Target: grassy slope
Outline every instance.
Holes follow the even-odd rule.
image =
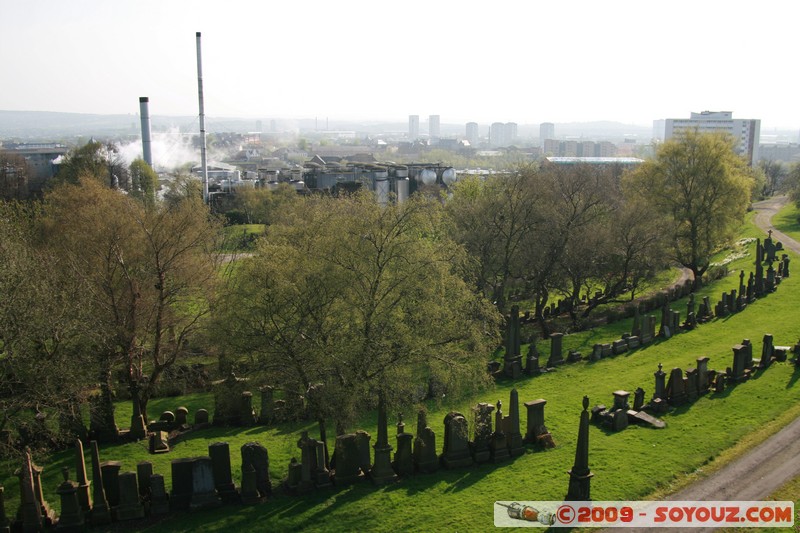
[[[558,500],[566,494],[567,472],[573,461],[582,396],[587,393],[592,404],[612,402],[612,390],[644,388],[648,399],[653,391],[653,373],[660,361],[667,370],[677,366],[689,369],[700,356],[710,356],[710,368],[723,370],[732,364],[731,346],[746,338],[752,339],[758,359],[763,333],[773,333],[777,345],[794,344],[800,334],[795,325],[796,302],[800,291],[800,274],[785,280],[776,292],[742,312],[645,348],[595,363],[582,362],[536,378],[516,382],[521,402],[542,398],[548,399],[544,418],[558,446],[552,450],[527,453],[506,464],[481,466],[406,479],[390,487],[374,488],[367,483],[340,490],[326,490],[301,498],[278,495],[265,505],[238,509],[227,508],[178,516],[149,527],[149,531],[288,530],[486,530],[492,528],[494,500]],[[596,500],[643,499],[656,491],[664,491],[692,474],[713,467],[718,455],[740,442],[755,442],[765,434],[763,426],[800,406],[800,373],[788,362],[774,364],[767,372],[720,395],[706,396],[665,416],[668,428],[660,430],[632,427],[616,435],[593,426],[590,431],[590,464],[593,472],[592,495]],[[301,429],[308,428],[316,436],[314,425],[300,423],[276,428],[208,429],[175,446],[171,454],[150,457],[141,443],[107,447],[100,451],[102,459],[122,460],[124,470],[135,469],[136,461],[153,460],[156,471],[169,478],[169,461],[174,458],[206,454],[207,444],[226,439],[231,445],[234,476],[239,479],[239,445],[256,439],[269,447],[273,482],[285,477],[290,457],[297,456],[296,443]],[[452,408],[468,414],[470,406],[479,401],[495,402],[500,398],[506,406],[512,383],[505,382],[467,402],[431,407],[428,421],[437,434],[437,445],[441,450],[444,414]],[[630,328],[630,320],[595,331],[565,337],[565,349],[578,349],[588,355],[593,342],[608,342]],[[44,485],[51,503],[55,504],[59,469],[64,464],[72,466],[71,454],[61,453],[48,463]],[[197,395],[178,399],[153,400],[151,414],[183,404],[193,410],[214,405],[210,397]],[[738,276],[731,275],[709,289],[714,303],[722,291],[738,287]],[[361,426],[375,436],[374,414],[365,418]],[[749,257],[730,266],[749,270],[753,259]],[[406,429],[414,431],[416,417],[406,416]],[[124,426],[130,413],[120,409],[118,419]],[[744,235],[760,235],[756,229],[748,225]],[[685,313],[684,301],[672,305]],[[8,478],[5,486],[17,486]],[[526,418],[523,407],[522,433]],[[12,488],[9,500],[17,496]],[[546,342],[539,349],[546,353]]]

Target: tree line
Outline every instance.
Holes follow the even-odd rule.
[[[0,274],[0,427],[28,444],[47,435],[50,447],[75,434],[99,433],[113,425],[113,397],[122,387],[142,414],[170,368],[198,352],[216,355],[229,366],[246,369],[252,382],[272,385],[281,393],[305,396],[309,413],[323,425],[330,420],[340,433],[379,398],[390,406],[407,406],[429,399],[465,394],[489,384],[486,363],[500,336],[504,315],[513,301],[527,301],[544,334],[548,329],[545,309],[555,298],[566,300],[575,324],[601,305],[633,297],[642,283],[674,261],[693,271],[699,284],[714,252],[725,243],[744,214],[755,186],[752,171],[736,156],[729,138],[691,133],[662,145],[654,159],[629,172],[619,167],[524,165],[507,174],[463,179],[443,195],[418,194],[399,205],[380,206],[368,192],[341,196],[302,196],[281,191],[259,191],[241,199],[248,212],[269,222],[253,253],[233,260],[222,252],[222,220],[204,205],[196,189],[182,182],[160,201],[142,184],[151,170],[145,167],[126,192],[114,178],[101,145],[74,152],[40,202],[0,204],[0,259],[6,267]],[[93,166],[93,152],[103,164]]]

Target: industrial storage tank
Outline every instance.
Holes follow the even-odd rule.
[[[378,201],[381,205],[385,205],[389,202],[390,184],[388,178],[386,179],[376,179],[374,182],[374,190]]]
[[[431,169],[423,169],[418,175],[417,179],[426,185],[431,185],[435,183],[437,179],[437,176],[435,171]]]
[[[404,202],[408,199],[409,193],[409,187],[410,181],[407,177],[405,178],[401,178],[394,180],[394,191],[396,195],[396,201],[399,205]]]
[[[456,181],[457,177],[455,169],[451,167],[447,167],[441,171],[441,179],[444,184],[449,186]]]
[[[289,184],[297,191],[303,191],[305,188],[305,183],[301,180],[290,180]]]

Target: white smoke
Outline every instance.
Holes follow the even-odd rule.
[[[168,172],[173,171],[188,163],[199,164],[200,160],[199,150],[192,147],[192,137],[196,135],[192,133],[181,133],[177,127],[165,132],[152,132],[151,137],[151,149],[154,170],[158,172]],[[119,146],[119,155],[129,164],[138,158],[143,158],[143,151],[141,138],[135,141]]]

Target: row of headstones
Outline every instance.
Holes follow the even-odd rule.
[[[488,364],[488,371],[496,377],[503,376],[518,379],[524,374],[530,376],[535,376],[564,364],[577,362],[582,359],[581,353],[576,351],[570,351],[565,360],[563,354],[563,333],[558,332],[550,334],[550,354],[545,366],[540,365],[540,357],[535,342],[531,340],[525,359],[524,370],[522,365],[520,323],[519,308],[515,304],[512,308],[506,333],[504,359],[502,365],[494,360]]]
[[[27,449],[23,466],[17,473],[20,479],[21,501],[16,523],[12,524],[5,517],[5,508],[2,499],[3,490],[0,486],[0,530],[5,520],[14,530],[29,531],[41,531],[44,527],[55,525],[58,531],[83,531],[87,525],[102,525],[166,514],[171,511],[190,510],[214,507],[224,503],[258,503],[271,494],[268,452],[260,443],[249,443],[242,446],[242,483],[240,491],[233,483],[228,442],[218,442],[208,446],[209,456],[176,459],[171,462],[172,490],[167,494],[163,475],[154,473],[151,462],[138,462],[136,471],[120,472],[122,464],[117,461],[100,462],[97,441],[91,441],[92,453],[92,480],[87,479],[82,442],[76,441],[75,449],[77,481],[69,481],[69,468],[61,469],[65,479],[56,491],[60,498],[61,514],[57,517],[43,496],[41,481],[42,468],[33,464]]]
[[[248,380],[244,378],[238,378],[232,373],[225,379],[214,383],[214,390],[215,406],[213,424],[225,426],[243,426],[266,425],[274,423],[305,418],[305,400],[303,396],[298,394],[287,394],[285,399],[274,399],[274,387],[266,385],[259,388],[260,398],[260,409],[257,414],[253,404],[253,393],[248,389],[249,385]]]
[[[640,387],[635,390],[633,409],[628,406],[629,391],[614,391],[614,402],[612,407],[608,409],[602,404],[592,409],[592,421],[606,425],[616,432],[624,429],[632,422],[646,422],[658,427],[663,427],[647,417],[639,415],[644,409],[657,413],[664,413],[671,407],[693,402],[703,395],[711,391],[721,393],[725,391],[726,383],[736,383],[748,380],[756,370],[765,370],[773,361],[786,361],[789,352],[794,351],[796,355],[795,364],[800,366],[800,340],[794,347],[782,346],[774,346],[773,335],[767,334],[763,338],[761,359],[756,363],[753,358],[752,345],[749,339],[744,339],[742,343],[734,346],[733,366],[728,368],[723,372],[708,369],[709,357],[701,357],[696,360],[697,366],[684,372],[681,368],[673,368],[668,379],[660,363],[655,374],[655,391],[649,403],[644,403],[645,391]]]

